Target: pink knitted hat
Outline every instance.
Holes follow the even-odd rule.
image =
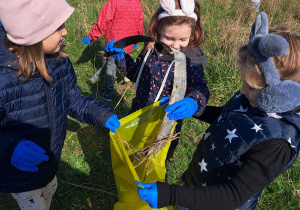
[[[52,34],[68,19],[75,9],[69,5],[65,0],[0,0],[0,19],[7,34],[8,39],[12,42],[16,44],[23,45],[32,45],[38,43]]]

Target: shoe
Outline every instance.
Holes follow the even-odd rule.
[[[130,83],[130,79],[128,79],[125,75],[124,80],[124,82],[128,83],[129,81]]]
[[[106,92],[101,91],[99,94],[100,98],[106,101],[112,101],[112,96],[105,93]]]

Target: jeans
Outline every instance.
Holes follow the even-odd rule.
[[[258,202],[258,200],[261,194],[261,193],[262,192],[258,193],[253,196],[240,207],[236,209],[238,210],[254,210]]]
[[[114,86],[116,75],[116,68],[115,62],[112,56],[111,56],[107,58],[106,73],[106,81],[105,92],[106,94],[111,96],[113,94],[114,90]]]
[[[261,194],[261,193],[262,192],[258,193],[253,196],[240,207],[239,207],[236,209],[234,210],[255,210],[255,208],[258,202],[258,200]],[[180,207],[180,210],[193,210],[188,208],[182,207]]]

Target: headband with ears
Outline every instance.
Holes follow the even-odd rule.
[[[195,3],[194,0],[181,0],[179,1],[182,9],[176,9],[175,4],[175,0],[159,0],[160,4],[160,5],[165,11],[159,14],[158,19],[159,20],[165,17],[172,16],[186,16],[195,19],[196,22],[197,20],[197,16],[194,12],[195,7]]]
[[[283,56],[287,54],[289,50],[289,45],[287,41],[282,37],[280,35],[268,34],[268,19],[266,13],[262,12],[257,16],[255,21],[252,26],[249,38],[248,47],[251,52],[255,55],[258,66],[260,70],[265,77],[267,87],[263,89],[261,94],[258,96],[257,101],[259,108],[267,113],[280,113],[285,112],[291,110],[300,105],[300,84],[294,81],[288,80],[280,81],[280,76],[275,67],[272,61],[271,57],[279,56]]]

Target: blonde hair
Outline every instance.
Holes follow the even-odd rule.
[[[35,44],[27,46],[19,45],[16,44],[9,41],[7,37],[5,37],[4,42],[5,46],[11,50],[19,59],[19,66],[20,68],[17,74],[17,78],[18,77],[22,75],[24,77],[24,81],[27,81],[32,73],[35,73],[36,69],[40,72],[42,78],[43,78],[48,81],[48,82],[52,80],[50,76],[48,75],[47,70],[45,63],[45,56],[43,52],[43,49],[42,42],[39,42]],[[56,55],[62,57],[68,57],[66,56],[68,55],[61,51]]]
[[[280,81],[287,80],[291,80],[300,83],[300,36],[296,33],[283,26],[280,26],[269,30],[269,34],[276,34],[281,36],[286,39],[289,44],[289,50],[287,54],[283,56],[279,57],[272,57],[273,63],[280,76]],[[247,45],[243,45],[238,51],[238,58],[237,63],[241,73],[241,79],[246,82],[251,86],[257,89],[260,89],[266,87],[266,84],[264,76],[261,72],[257,64],[255,56],[250,52]]]
[[[195,7],[194,11],[197,16],[197,21],[196,21],[192,18],[184,16],[173,16],[165,17],[158,21],[158,17],[160,13],[164,11],[164,10],[160,5],[159,7],[154,14],[151,19],[147,29],[146,31],[146,35],[154,38],[155,39],[160,39],[160,32],[162,28],[163,27],[173,25],[177,25],[188,24],[192,29],[191,38],[190,36],[189,45],[192,47],[196,47],[202,44],[204,40],[204,34],[202,26],[200,19],[200,4],[197,2],[195,2]],[[146,49],[149,49],[153,47],[154,43],[145,43]],[[176,9],[182,9],[178,0],[175,1],[176,7]]]

